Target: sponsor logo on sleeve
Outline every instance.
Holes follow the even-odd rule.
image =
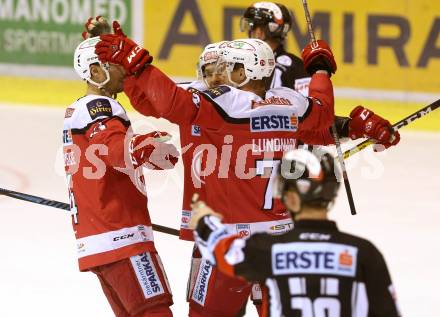
[[[261,301],[262,299],[262,292],[261,287],[259,283],[256,283],[252,284],[251,294],[253,302],[254,301]]]
[[[65,118],[69,118],[72,117],[73,114],[75,110],[74,108],[67,108],[65,112]]]
[[[91,118],[93,120],[99,117],[109,117],[113,115],[112,108],[109,100],[107,99],[102,98],[98,99],[95,99],[87,103],[86,105]]]
[[[73,143],[72,138],[71,130],[63,130],[63,144],[66,145],[71,145]]]
[[[129,257],[137,277],[139,283],[142,289],[145,298],[151,298],[165,293],[164,288],[162,284],[151,256],[149,253],[145,253],[138,255]]]
[[[182,210],[181,224],[181,228],[184,229],[189,229],[189,224],[191,217],[191,213],[190,211]]]
[[[77,253],[80,254],[84,252],[85,252],[85,244],[81,242],[79,243],[77,243]]]
[[[153,241],[153,238],[152,233],[147,230],[144,225],[138,225],[137,229],[139,233],[141,241],[144,242],[149,241]]]
[[[251,228],[250,224],[236,224],[236,227],[238,235],[242,238],[248,238],[251,234]]]
[[[212,271],[212,267],[207,260],[202,260],[196,280],[194,288],[192,295],[192,299],[196,302],[203,306],[205,302],[208,289],[209,281]]]
[[[352,246],[340,244],[323,242],[291,242],[293,243],[275,244],[272,248],[272,267],[274,275],[310,274],[327,274],[354,277],[356,273],[357,255],[358,249]]]
[[[200,126],[196,125],[192,125],[191,130],[192,137],[193,136],[201,136],[201,130]]]
[[[196,92],[192,94],[192,100],[194,104],[198,109],[200,106],[201,101],[200,96],[198,93],[199,92]]]
[[[79,162],[79,155],[78,151],[76,151],[73,145],[68,145],[66,144],[63,148],[63,153],[64,163],[66,168],[66,172],[68,172],[68,171],[67,167],[74,166]]]

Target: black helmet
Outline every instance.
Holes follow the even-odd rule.
[[[319,148],[311,152],[304,149],[298,149],[286,152],[284,156],[278,172],[275,193],[279,198],[283,199],[284,194],[288,191],[293,190],[297,192],[301,200],[301,206],[306,205],[321,208],[326,208],[335,198],[340,185],[338,181],[339,174],[339,170],[335,164],[332,155]]]
[[[291,27],[292,21],[291,15],[288,9],[284,5],[271,2],[258,2],[247,8],[241,19],[240,28],[242,32],[247,31],[250,38],[250,33],[255,26],[265,26],[265,32],[267,37],[274,38],[284,39]]]

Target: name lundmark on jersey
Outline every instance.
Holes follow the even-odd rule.
[[[252,139],[252,151],[255,152],[270,152],[287,151],[292,150],[296,148],[296,139],[292,138],[273,138],[269,139]]]

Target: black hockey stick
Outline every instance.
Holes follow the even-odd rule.
[[[21,200],[37,204],[53,207],[59,209],[70,211],[70,205],[66,203],[61,202],[27,194],[13,191],[1,188],[0,189],[0,195],[2,195]],[[179,230],[156,224],[152,224],[153,230],[164,233],[176,236],[179,236]]]
[[[392,126],[395,132],[396,131],[403,127],[432,112],[440,107],[440,99],[436,101],[399,121]],[[364,149],[370,145],[376,142],[372,139],[367,139],[343,153],[345,159],[346,159]]]
[[[352,215],[356,215],[356,210],[352,193],[350,183],[348,179],[348,175],[347,173],[343,155],[339,138],[334,122],[331,127],[331,131],[334,139],[337,152],[338,160],[341,167],[344,183],[349,203],[350,209]],[[313,29],[310,14],[308,9],[307,0],[302,0],[305,15],[307,23],[308,29],[312,44],[316,42],[316,40]]]

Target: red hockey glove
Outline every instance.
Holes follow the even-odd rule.
[[[144,165],[148,168],[157,170],[172,169],[178,161],[179,153],[173,144],[166,143],[171,137],[168,133],[155,131],[144,135],[135,135],[130,142],[129,151],[134,168]]]
[[[124,37],[128,37],[126,35],[123,31],[121,26],[118,22],[118,21],[114,20],[116,21],[113,21],[112,25],[114,34]]]
[[[104,17],[100,16],[96,16],[96,18],[91,17],[87,20],[85,24],[84,23],[85,31],[81,33],[84,40],[89,38],[92,37],[98,36],[102,34],[107,34],[111,32],[110,27],[107,20]]]
[[[365,137],[375,139],[377,143],[374,148],[375,151],[380,151],[396,144],[400,142],[400,135],[398,131],[393,131],[392,125],[388,121],[377,115],[373,112],[361,106],[357,106],[350,114],[349,135],[353,140],[358,138]]]
[[[315,42],[311,42],[303,49],[302,53],[302,57],[304,64],[305,68],[309,74],[313,75],[317,70],[326,70],[330,74],[336,72],[337,66],[332,52],[328,44],[323,40],[318,40]]]
[[[108,22],[105,18],[101,16],[97,16],[95,19],[91,17],[87,20],[85,24],[84,23],[85,30],[82,34],[83,40],[87,39],[91,37],[99,36],[103,34],[110,34],[111,32],[110,26]],[[113,33],[121,36],[126,37],[120,25],[117,21],[113,21],[112,25],[113,27]]]
[[[122,65],[128,74],[131,75],[144,68],[144,66],[151,63],[153,59],[153,57],[149,55],[149,52],[143,48],[139,46],[133,41],[127,37],[121,35],[111,34],[105,34],[100,36],[101,41],[96,44],[95,52],[101,62],[107,62]]]

